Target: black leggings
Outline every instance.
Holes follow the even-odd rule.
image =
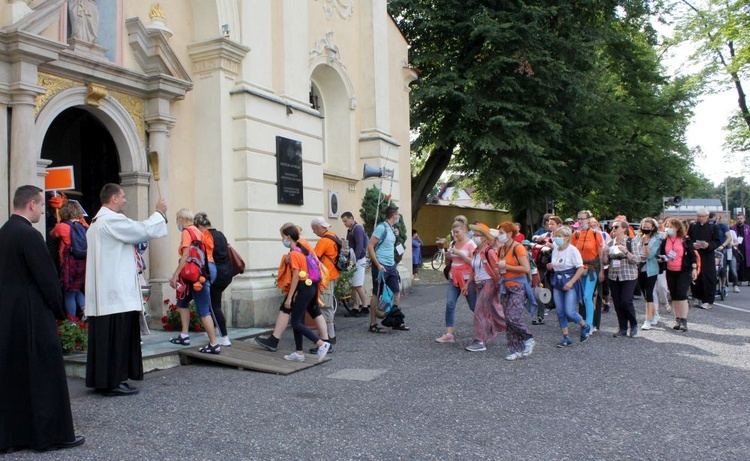
[[[228,286],[228,284],[216,285],[212,284],[210,288],[210,294],[211,306],[217,321],[219,329],[221,330],[221,336],[227,336],[228,332],[226,324],[226,318],[222,310],[221,300],[223,293]]]
[[[654,290],[657,280],[657,275],[652,276],[648,276],[645,271],[639,271],[638,276],[638,283],[643,294],[645,298],[648,303],[654,303],[654,295],[653,297]]]
[[[315,343],[319,342],[319,337],[312,332],[304,323],[304,315],[317,293],[317,284],[310,286],[306,286],[301,280],[293,297],[291,308],[291,325],[293,329],[296,351],[301,351],[303,347],[303,336]]]

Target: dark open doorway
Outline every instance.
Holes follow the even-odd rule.
[[[91,219],[100,207],[99,192],[105,183],[120,183],[120,166],[118,153],[113,139],[106,127],[89,112],[79,108],[69,108],[58,115],[48,129],[42,145],[41,158],[52,160],[50,167],[73,165],[76,190],[65,194],[70,198],[78,200]],[[54,220],[54,215],[47,218]]]

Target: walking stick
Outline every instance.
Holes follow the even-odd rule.
[[[156,182],[159,198],[163,197],[161,195],[159,183],[160,178],[159,169],[159,155],[157,151],[149,151],[148,154],[148,162],[150,167],[152,171],[154,181]]]

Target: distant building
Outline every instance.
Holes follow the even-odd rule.
[[[673,206],[665,207],[662,213],[662,218],[676,217],[685,220],[692,220],[696,219],[697,209],[706,208],[709,212],[713,212],[718,217],[729,216],[730,214],[725,210],[721,199],[697,198],[692,199],[684,199],[679,206]]]

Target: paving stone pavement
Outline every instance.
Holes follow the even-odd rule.
[[[445,285],[430,285],[425,274],[401,303],[412,331],[375,334],[367,332],[367,319],[337,317],[338,339],[331,362],[284,377],[201,364],[146,374],[138,396],[107,398],[90,393],[79,379],[69,379],[76,430],[88,439],[84,446],[69,451],[49,453],[22,452],[6,455],[4,459],[146,460],[241,459],[284,460],[476,460],[747,460],[750,449],[748,431],[750,368],[750,288],[722,303],[734,309],[717,307],[710,311],[692,310],[688,334],[672,331],[672,315],[663,313],[661,325],[634,338],[612,338],[617,323],[613,312],[604,316],[602,331],[583,344],[577,341],[567,349],[554,348],[560,337],[554,310],[544,326],[529,326],[538,344],[532,357],[511,363],[502,359],[507,353],[502,333],[484,352],[470,353],[463,349],[471,340],[472,316],[463,299],[457,307],[456,344],[437,344],[433,340],[443,333]],[[293,348],[290,330],[281,341],[281,350]],[[643,301],[636,302],[642,323]]]

